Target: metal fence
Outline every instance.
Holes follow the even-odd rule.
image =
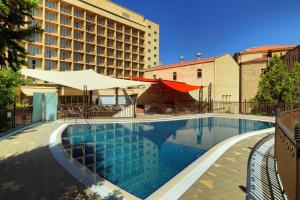
[[[85,105],[81,103],[77,104],[62,104],[58,105],[58,119],[73,118],[107,118],[112,117],[118,113],[126,109],[129,105],[120,105],[122,104],[114,105],[116,104],[110,105]]]
[[[4,110],[0,110],[0,133],[2,133],[10,129],[11,129],[23,126],[31,123],[32,121],[32,116],[33,110],[31,106],[27,107],[16,107],[9,109]]]
[[[257,102],[239,102],[217,101],[205,102],[188,102],[173,104],[151,104],[143,106],[144,113],[149,114],[163,114],[176,115],[187,114],[210,113],[226,113],[237,114],[256,115],[271,116],[275,116],[276,109],[285,110],[296,108],[300,108],[300,105],[289,104],[285,103],[279,103]]]
[[[282,181],[283,187],[288,199],[293,200],[300,200],[300,138],[300,109],[296,109],[283,112],[277,117],[276,121],[275,146],[275,156],[277,161],[278,171]]]

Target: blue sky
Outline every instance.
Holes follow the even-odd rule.
[[[165,64],[178,62],[178,57],[182,55],[187,60],[194,60],[196,52],[201,52],[203,57],[207,57],[219,55],[226,53],[234,53],[249,47],[265,45],[300,44],[300,0],[184,0],[117,0],[112,0],[115,2],[141,14],[160,25],[160,55],[161,61]]]

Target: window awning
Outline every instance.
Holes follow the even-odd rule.
[[[130,77],[130,79],[138,81],[153,83],[161,84],[162,85],[173,89],[180,92],[189,92],[194,90],[198,90],[203,88],[206,86],[199,86],[191,85],[181,82],[166,80],[156,79],[142,78],[134,77]]]
[[[30,69],[21,69],[21,73],[26,76],[41,80],[56,84],[73,88],[80,90],[84,90],[84,86],[86,86],[88,91],[95,90],[109,89],[116,88],[121,88],[125,89],[131,87],[150,84],[151,83],[136,81],[119,79],[101,75],[97,73],[92,70],[72,71],[62,71],[64,72],[56,71],[49,71]]]

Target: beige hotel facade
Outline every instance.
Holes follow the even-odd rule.
[[[158,65],[159,61],[159,25],[147,19],[141,15],[107,0],[40,0],[38,8],[34,12],[34,20],[31,25],[38,24],[44,29],[44,34],[34,35],[32,43],[25,44],[29,53],[28,58],[28,68],[47,70],[55,70],[59,71],[92,69],[101,74],[121,78],[129,76],[143,77],[145,69]]]

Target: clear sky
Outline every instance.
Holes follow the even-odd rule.
[[[184,56],[186,61],[195,59],[196,52],[201,52],[203,57],[207,57],[219,55],[226,53],[234,53],[246,48],[263,45],[273,45],[300,44],[300,0],[172,0],[112,0],[121,5],[137,12],[160,25],[160,57],[162,62],[166,64],[178,62],[178,56]]]

